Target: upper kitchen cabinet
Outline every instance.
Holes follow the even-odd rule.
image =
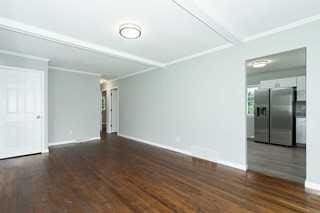
[[[277,82],[277,80],[268,80],[264,81],[261,81],[260,84],[260,88],[263,89],[276,88]]]
[[[305,76],[298,76],[300,77],[295,77],[279,79],[262,81],[260,83],[260,88],[265,89],[279,88],[296,87],[297,89],[297,101],[306,101],[306,80]]]
[[[304,76],[301,76],[297,77],[297,101],[306,101],[306,77]]]
[[[296,87],[297,85],[297,79],[294,77],[290,78],[287,78],[271,80],[261,81],[260,86],[260,88],[265,88],[263,89],[272,88],[279,88]]]
[[[280,88],[296,87],[297,85],[297,78],[295,77],[290,77],[292,78],[288,78],[278,79],[277,82],[277,87]]]

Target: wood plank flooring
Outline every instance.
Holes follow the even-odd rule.
[[[285,147],[276,145],[259,143],[248,140],[247,152],[248,154],[248,168],[251,170],[261,172],[268,175],[282,178],[302,183],[304,183],[306,175],[306,151],[305,147]]]
[[[108,135],[100,142],[93,142],[60,146],[50,148],[50,154],[36,155],[0,161],[0,213],[19,212],[23,213],[34,212],[44,213],[49,212],[91,212],[208,212],[212,213],[221,212],[320,212],[320,197],[305,191],[303,185],[250,172],[245,172],[154,147],[115,136]]]

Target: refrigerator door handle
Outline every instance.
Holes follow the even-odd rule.
[[[259,117],[260,117],[260,107],[258,105],[256,108],[256,116]]]

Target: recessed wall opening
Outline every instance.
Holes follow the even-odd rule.
[[[247,97],[246,105],[247,110],[246,114],[247,118],[247,159],[248,169],[271,176],[278,177],[292,181],[304,183],[306,176],[306,104],[306,48],[302,48],[271,55],[255,58],[246,61]]]

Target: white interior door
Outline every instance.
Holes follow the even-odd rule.
[[[119,118],[118,107],[119,102],[118,100],[119,98],[118,89],[115,89],[111,90],[111,123],[111,132],[118,132],[119,122]]]
[[[36,153],[40,153],[42,149],[42,135],[43,133],[42,128],[43,124],[42,120],[43,110],[43,72],[30,70],[0,68],[0,159]]]

